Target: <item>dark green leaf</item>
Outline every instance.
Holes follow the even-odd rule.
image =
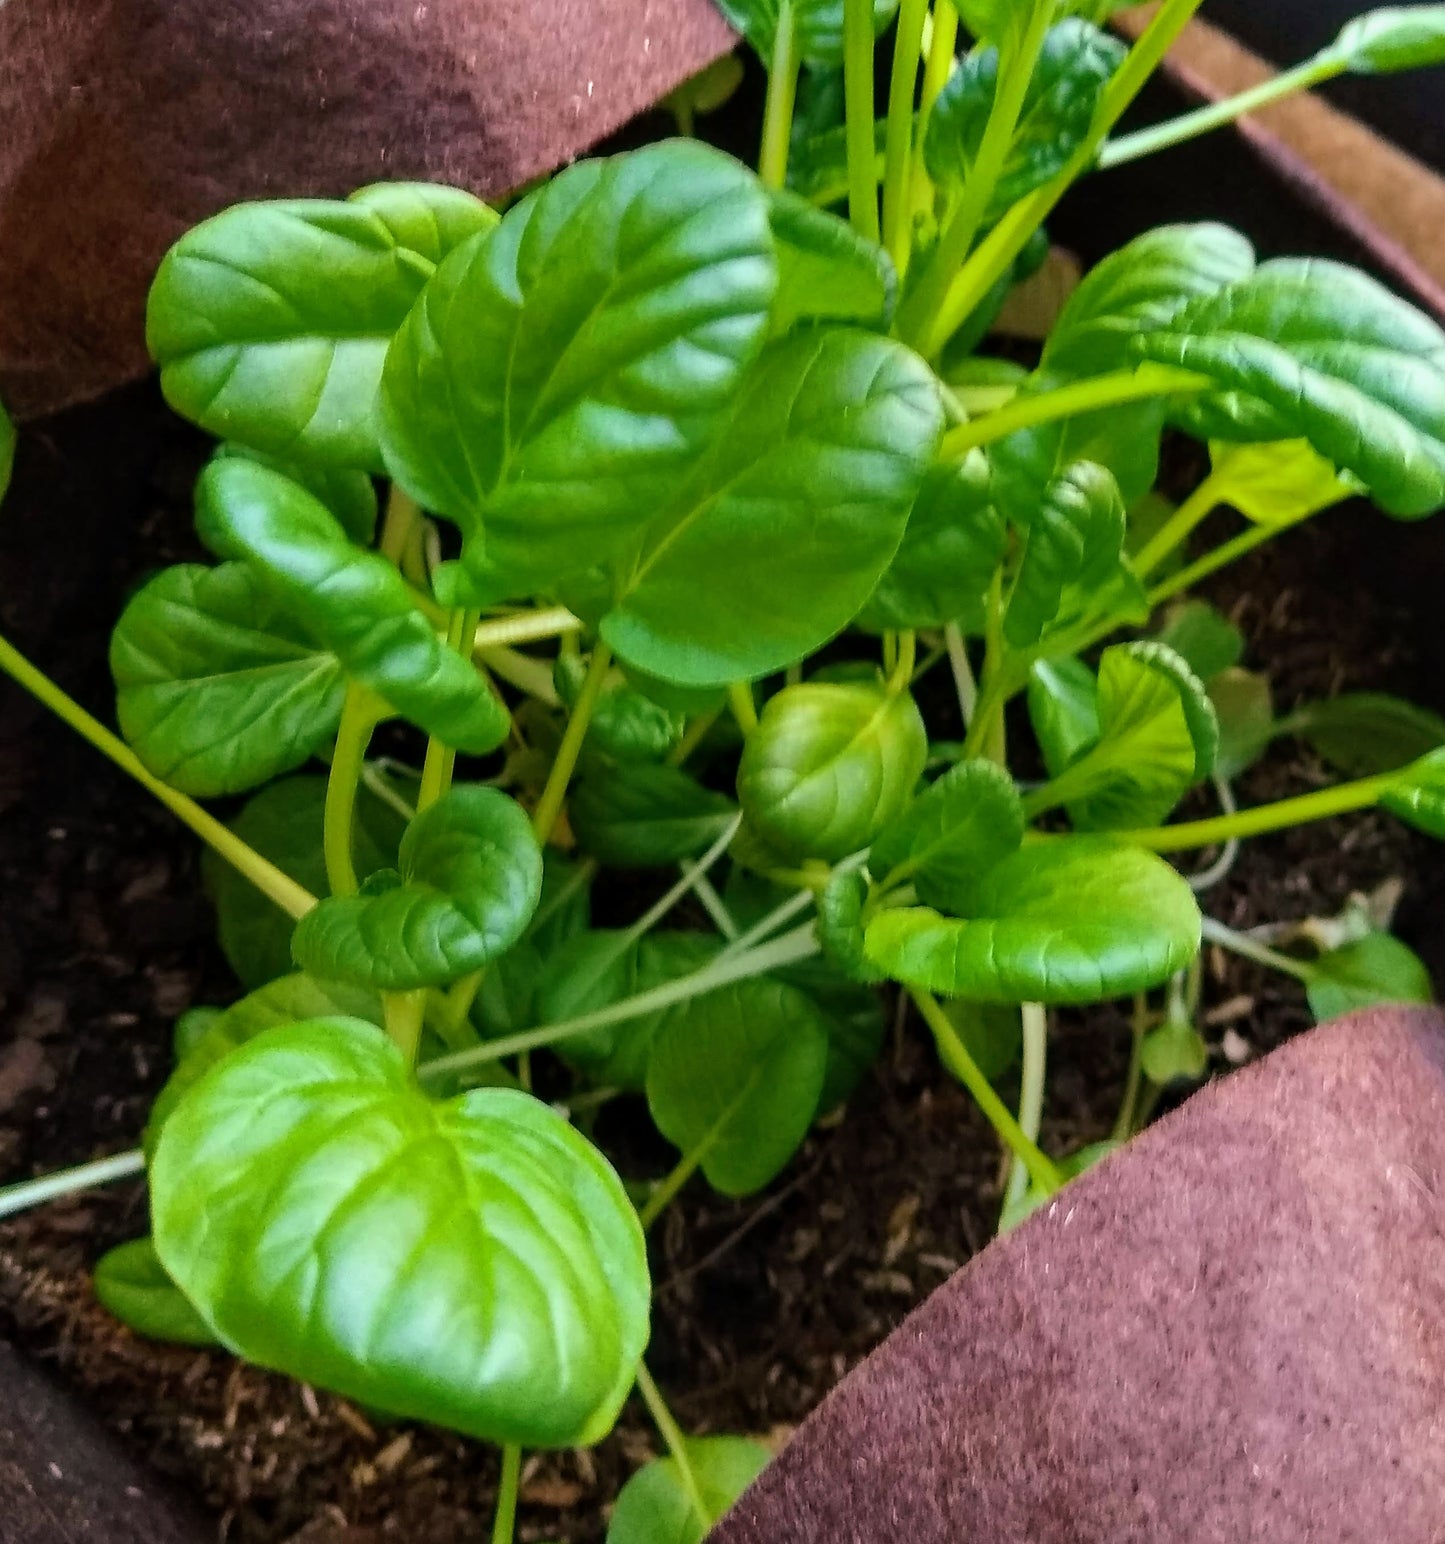
[[[958,463],[936,463],[926,474],[909,518],[900,547],[857,620],[861,626],[874,631],[912,629],[959,623],[970,633],[982,632],[985,594],[1006,550],[1007,532],[1002,513],[992,498],[990,463],[980,451]]]
[[[877,686],[808,683],[786,687],[767,702],[758,729],[749,736],[738,773],[739,798],[750,823],[773,847],[787,854],[835,861],[867,846],[909,803],[927,758],[927,732],[911,695]]]
[[[1031,722],[1050,778],[1059,777],[1066,768],[1100,738],[1097,680],[1092,670],[1076,657],[1038,661],[1032,666],[1027,691],[1027,703]]]
[[[732,1436],[689,1438],[685,1444],[686,1457],[707,1514],[700,1518],[673,1458],[654,1460],[632,1476],[619,1493],[606,1538],[606,1544],[701,1544],[706,1534],[764,1469],[772,1456],[768,1447],[752,1439]]]
[[[389,471],[420,502],[459,523],[467,539],[462,558],[479,594],[524,593],[608,556],[669,500],[680,476],[712,438],[766,332],[777,276],[766,198],[757,180],[734,161],[697,142],[669,141],[614,158],[577,163],[512,208],[491,238],[469,245],[443,264],[389,350],[381,394],[382,437]]]
[[[659,1130],[686,1154],[701,1152],[701,1169],[714,1188],[727,1195],[747,1195],[770,1183],[801,1144],[817,1112],[828,1053],[828,1037],[818,1011],[803,993],[764,976],[736,982],[670,1009],[655,1032],[646,1077],[647,1101]]]
[[[160,1261],[229,1348],[251,1361],[394,1414],[441,1424],[483,1440],[544,1447],[593,1443],[609,1430],[631,1385],[648,1333],[649,1285],[642,1232],[620,1183],[601,1155],[544,1103],[511,1089],[481,1089],[440,1104],[421,1094],[396,1046],[372,1026],[331,1018],[269,1031],[224,1060],[188,1095],[167,1124],[150,1172],[155,1243]]]
[[[794,139],[787,171],[788,188],[817,207],[838,203],[847,196],[848,182],[846,133],[842,126],[833,126],[808,132]],[[887,125],[886,119],[877,119],[874,128],[875,152],[875,181],[882,181]]]
[[[327,779],[305,776],[282,780],[256,794],[230,823],[230,829],[245,843],[319,898],[329,892],[322,842]],[[207,849],[202,856],[202,872],[217,913],[219,941],[226,958],[244,986],[255,989],[293,969],[290,942],[295,922],[232,866]],[[352,834],[352,856],[356,873],[363,881],[381,869],[394,867],[406,820],[363,785],[358,792]]]
[[[991,224],[1013,204],[1047,182],[1065,167],[1091,128],[1100,96],[1127,53],[1123,44],[1084,20],[1068,17],[1049,30],[1024,99],[1009,155],[986,215]],[[999,48],[989,47],[969,53],[954,70],[935,103],[924,137],[924,155],[929,175],[945,189],[958,190],[970,179],[998,91]]]
[[[1407,519],[1431,513],[1445,502],[1445,334],[1433,321],[1362,273],[1330,261],[1281,259],[1264,264],[1249,278],[1184,307],[1156,329],[1141,331],[1130,346],[1135,357],[1178,366],[1211,378],[1216,388],[1188,411],[1191,429],[1215,439],[1254,442],[1304,438],[1329,462],[1359,479],[1388,513]]]
[[[1383,8],[1355,17],[1343,28],[1330,52],[1343,59],[1349,69],[1361,74],[1389,73],[1445,63],[1445,5],[1412,5]]]
[[[993,1082],[1017,1062],[1022,1050],[1022,1021],[1016,1006],[973,1002],[958,997],[943,1002],[945,1012],[973,1061],[986,1078]],[[955,1052],[946,1041],[936,1040],[942,1064],[957,1077],[960,1070],[955,1064]]]
[[[837,66],[843,61],[843,22],[844,0],[793,0],[792,10],[797,36],[798,53],[802,60],[813,66]],[[779,0],[717,0],[717,4],[730,25],[744,36],[766,66],[771,65],[780,8]],[[882,34],[897,8],[898,0],[871,0],[874,35]]]
[[[990,761],[973,760],[956,765],[920,794],[904,812],[879,834],[870,854],[870,869],[878,880],[891,885],[911,880],[922,903],[949,910],[957,903],[965,904],[987,871],[1018,848],[1026,828],[1022,803],[1010,774]]]
[[[898,980],[981,1002],[1091,1003],[1156,987],[1190,962],[1199,948],[1200,920],[1194,897],[1183,879],[1156,855],[1094,837],[1060,838],[1024,847],[983,878],[961,920],[924,908],[885,910],[870,921],[865,940],[869,960]]]
[[[848,980],[865,985],[880,983],[887,978],[867,961],[863,946],[864,930],[863,921],[864,905],[869,886],[863,875],[856,870],[838,870],[832,874],[827,885],[817,901],[817,928],[819,941],[826,956]]]
[[[1292,733],[1302,738],[1329,764],[1350,777],[1364,777],[1397,770],[1445,745],[1445,719],[1430,711],[1383,693],[1356,693],[1305,705],[1281,721],[1279,731]]]
[[[1215,224],[1162,226],[1132,241],[1096,265],[1073,294],[1058,321],[1043,352],[1044,368],[1065,376],[1098,374],[1128,366],[1131,342],[1137,333],[1165,325],[1192,300],[1209,297],[1249,276],[1255,268],[1254,250],[1244,237],[1226,226]]]
[[[381,470],[373,408],[386,350],[447,245],[496,224],[492,210],[459,190],[412,185],[410,199],[418,218],[397,219],[400,190],[346,200],[290,200],[236,205],[190,229],[163,259],[149,295],[146,340],[170,405],[214,434],[289,458]]]
[[[1305,989],[1309,1004],[1318,1023],[1379,1004],[1415,1003],[1428,1004],[1434,1001],[1433,984],[1426,966],[1406,945],[1387,933],[1375,932],[1323,954],[1311,966]]]
[[[132,597],[111,635],[110,664],[117,689],[117,715],[123,733],[151,772],[182,791],[202,798],[242,792],[305,763],[336,733],[345,682],[335,654],[317,644],[266,590],[256,574],[238,563],[213,568],[187,564],[163,570]]]
[[[780,336],[801,321],[827,320],[854,323],[883,331],[892,320],[898,281],[891,261],[882,248],[858,235],[846,221],[818,209],[801,196],[785,190],[769,190],[770,218],[778,260],[778,288],[772,311],[771,331]]]
[[[892,340],[839,328],[804,331],[773,346],[750,377],[722,433],[667,511],[649,526],[640,549],[619,572],[613,607],[600,624],[602,635],[626,662],[681,684],[709,686],[758,677],[804,658],[837,634],[862,608],[895,553],[942,430],[942,413],[936,380],[918,357]]]
[[[594,707],[587,734],[587,751],[598,751],[620,762],[659,761],[679,740],[686,726],[686,715],[659,704],[627,682],[619,671],[609,679]],[[576,701],[586,677],[587,664],[579,655],[559,655],[553,675],[562,702],[571,709]]]
[[[526,815],[515,801],[494,788],[458,785],[422,812],[408,826],[399,851],[400,883],[371,893],[324,899],[298,923],[293,939],[294,958],[307,970],[323,978],[351,981],[386,990],[405,990],[442,984],[478,970],[506,952],[522,935],[538,904],[542,878],[541,851]]]
[[[97,1299],[117,1318],[144,1337],[158,1341],[201,1347],[217,1345],[217,1338],[184,1294],[178,1289],[159,1262],[149,1236],[110,1249],[96,1265],[93,1278]]]
[[[389,707],[450,747],[478,755],[497,748],[511,728],[508,712],[467,659],[449,649],[414,602],[405,580],[388,560],[353,545],[330,512],[303,487],[249,459],[212,461],[203,473],[197,487],[197,529],[203,540],[220,555],[244,560],[277,602],[335,654],[348,674],[381,697]]]
[[[599,765],[591,767],[569,795],[568,812],[573,831],[583,849],[605,864],[622,867],[663,866],[693,855],[718,838],[737,813],[737,807],[726,796],[705,788],[683,770],[662,764],[618,767]]]

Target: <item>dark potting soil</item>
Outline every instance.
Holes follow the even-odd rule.
[[[650,1362],[690,1431],[749,1431],[781,1441],[830,1386],[991,1236],[1000,1200],[998,1146],[912,1022],[897,1021],[880,1062],[841,1118],[826,1122],[767,1195],[728,1203],[695,1183],[656,1231],[656,1324]],[[0,1182],[133,1146],[168,1068],[171,1022],[191,1003],[225,1003],[238,992],[212,941],[194,839],[144,793],[8,683],[0,707]],[[487,1535],[496,1463],[489,1449],[422,1426],[383,1426],[345,1402],[214,1354],[145,1344],[94,1304],[87,1271],[104,1248],[145,1231],[144,1189],[131,1182],[53,1205],[0,1227],[0,1328],[53,1369],[108,1426],[215,1511],[223,1537],[239,1541],[330,1540],[457,1544]],[[127,592],[152,566],[196,555],[189,529],[188,488],[206,447],[145,386],[127,391],[24,436],[16,486],[0,520],[0,625],[87,707],[110,716],[106,636]],[[1271,670],[1280,705],[1347,689],[1390,689],[1444,707],[1431,666],[1430,546],[1357,506],[1316,521],[1226,575],[1212,593],[1250,638],[1249,664]],[[1443,880],[1436,848],[1386,818],[1365,815],[1256,842],[1207,901],[1211,913],[1234,926],[1336,911],[1352,892],[1404,880],[1401,928],[1445,981],[1445,931],[1431,921]],[[640,1409],[628,1408],[617,1432],[595,1452],[535,1455],[526,1466],[519,1538],[600,1541],[610,1498],[658,1443]],[[1113,1009],[1057,1016],[1044,1144],[1063,1151],[1107,1134],[1121,1093],[1129,1031]],[[1216,1071],[1266,1051],[1310,1022],[1293,984],[1211,953],[1204,1022]],[[1329,774],[1299,747],[1284,742],[1239,785],[1242,802],[1257,802],[1325,783]],[[1406,550],[1413,586],[1396,582],[1395,550]]]

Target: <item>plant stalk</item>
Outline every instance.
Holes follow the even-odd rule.
[[[540,843],[546,845],[557,822],[596,705],[601,696],[612,659],[611,649],[599,639],[595,644],[584,681],[572,710],[555,760],[533,815],[533,827]]]
[[[492,1534],[492,1544],[511,1544],[514,1538],[516,1513],[520,1480],[522,1451],[519,1445],[507,1444],[502,1447],[502,1462],[498,1496]]]
[[[144,1173],[146,1165],[144,1152],[136,1149],[0,1188],[0,1218],[11,1216],[58,1198],[86,1189]]]
[[[914,100],[928,0],[900,0],[893,50],[885,140],[882,229],[883,241],[900,275],[905,271],[911,244],[911,166]]]
[[[1188,498],[1184,500],[1164,524],[1132,558],[1131,565],[1137,578],[1144,580],[1178,547],[1190,536],[1195,529],[1220,503],[1218,492],[1223,480],[1217,471],[1212,471]]]
[[[704,1529],[709,1528],[713,1521],[704,1504],[700,1488],[687,1451],[686,1440],[660,1391],[648,1372],[645,1365],[640,1363],[637,1372],[636,1383],[655,1425],[662,1436],[677,1470],[682,1486]]]
[[[874,81],[874,38],[872,20],[872,0],[844,0],[844,29],[845,127],[850,221],[861,236],[877,245],[881,241],[878,199]]]
[[[1271,948],[1209,917],[1202,919],[1202,935],[1205,941],[1219,946],[1243,958],[1306,983],[1317,973],[1306,962],[1300,961]]]
[[[1019,1122],[1020,1131],[1037,1146],[1041,1128],[1047,1063],[1048,1020],[1046,1009],[1041,1004],[1025,1003],[1021,1005],[1022,1043],[1022,1059]],[[1012,1161],[1004,1203],[1005,1209],[1021,1201],[1028,1188],[1029,1174],[1024,1164],[1015,1156]]]
[[[377,698],[367,688],[354,681],[347,685],[327,782],[323,822],[323,853],[328,885],[332,896],[348,896],[356,894],[359,884],[354,865],[352,842],[355,804],[368,747],[378,720]]]
[[[774,46],[770,63],[759,167],[759,177],[767,187],[780,188],[785,185],[800,63],[797,36],[797,18],[793,0],[779,0]]]

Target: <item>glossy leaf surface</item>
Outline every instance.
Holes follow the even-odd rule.
[[[770,220],[777,253],[779,282],[771,317],[771,332],[779,336],[801,321],[849,322],[868,327],[885,328],[891,320],[897,293],[897,275],[884,249],[858,235],[846,221],[815,207],[807,199],[786,190],[769,190]]]
[[[595,766],[576,784],[568,803],[569,818],[580,844],[589,854],[610,865],[624,867],[662,866],[695,854],[717,838],[737,813],[737,806],[726,796],[704,787],[684,771],[667,765],[634,765],[622,767]]]

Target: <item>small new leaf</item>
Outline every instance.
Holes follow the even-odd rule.
[[[1433,985],[1428,969],[1414,952],[1388,933],[1374,932],[1321,955],[1311,966],[1306,982],[1306,996],[1317,1023],[1375,1005],[1405,1003],[1429,1004],[1435,1002]]]
[[[619,1493],[606,1537],[606,1544],[701,1544],[706,1534],[769,1463],[772,1453],[763,1443],[734,1435],[685,1439],[685,1454],[706,1514],[700,1517],[673,1457],[655,1460],[633,1475]]]
[[[1343,59],[1350,70],[1362,74],[1381,74],[1425,67],[1445,62],[1445,5],[1414,5],[1384,8],[1355,17],[1343,28],[1330,52]]]
[[[202,1347],[218,1345],[215,1334],[161,1266],[149,1237],[113,1247],[97,1262],[92,1280],[98,1301],[117,1318],[144,1337],[156,1341]]]
[[[1445,839],[1445,746],[1412,763],[1391,778],[1380,798],[1381,807],[1426,833],[1439,839]]]

